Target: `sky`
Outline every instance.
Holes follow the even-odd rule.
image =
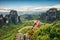
[[[36,9],[40,10],[39,9],[43,10],[45,8],[46,11],[48,8],[55,7],[59,9],[60,9],[60,0],[0,0],[0,11],[4,9],[14,9],[20,11],[21,11],[34,10],[38,10]]]

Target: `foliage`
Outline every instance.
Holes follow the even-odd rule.
[[[46,35],[42,36],[38,36],[37,40],[50,40],[50,39],[49,35]]]
[[[0,28],[0,40],[13,40],[17,33],[18,33],[17,30],[19,30],[22,26],[23,25],[19,23],[18,25],[11,24],[10,26],[6,25],[4,27]]]
[[[46,23],[42,25],[36,30],[32,30],[30,29],[34,26],[31,25],[34,24],[30,22],[32,21],[27,21],[23,23],[23,26],[22,24],[20,25],[21,24],[16,25],[12,24],[11,26],[7,26],[6,24],[6,27],[0,28],[0,37],[1,35],[0,39],[3,40],[14,40],[12,39],[16,40],[14,38],[15,36],[18,32],[23,34],[28,33],[28,34],[32,39],[33,40],[60,40],[60,21],[58,21],[55,23],[50,23],[52,24]],[[26,24],[29,23],[29,25]]]
[[[52,24],[48,24],[47,23],[43,25],[41,25],[37,30],[34,30],[34,32],[31,32],[32,30],[27,33],[30,33],[29,35],[31,35],[32,38],[33,38],[33,40],[59,40],[60,39],[60,22],[56,22],[55,24],[53,23]],[[32,34],[32,35],[31,35]]]
[[[53,40],[59,40],[59,38],[55,37],[54,36]]]

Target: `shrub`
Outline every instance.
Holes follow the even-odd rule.
[[[45,35],[41,36],[38,36],[37,40],[50,40],[50,39],[49,35]]]
[[[55,37],[54,36],[53,40],[59,40],[59,38]]]

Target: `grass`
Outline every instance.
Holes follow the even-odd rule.
[[[2,28],[0,28],[0,40],[14,40],[15,37],[18,32],[18,30],[22,29],[21,30],[22,33],[22,31],[25,32],[29,29],[28,28],[32,27],[33,23],[30,21],[25,21],[22,23],[17,24],[19,25],[10,24],[12,25],[6,25]],[[23,31],[24,28],[25,31]],[[26,31],[25,29],[26,27]],[[28,27],[27,28],[27,26],[28,26]]]
[[[1,34],[0,40],[13,40],[13,39],[18,32],[18,31],[22,26],[24,24],[19,24],[17,25],[13,25],[9,27],[7,26],[3,28],[0,29],[0,36]]]
[[[34,26],[25,26],[19,30],[17,31],[20,33],[25,34],[28,30],[32,28]]]

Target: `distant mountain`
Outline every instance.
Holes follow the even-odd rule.
[[[6,14],[9,14],[9,12],[0,12],[1,15],[2,13],[4,17]]]
[[[18,15],[30,14],[31,15],[38,15],[42,13],[43,12],[37,11],[18,11]],[[9,12],[0,12],[1,15],[2,13],[4,17],[6,14],[9,14]]]

